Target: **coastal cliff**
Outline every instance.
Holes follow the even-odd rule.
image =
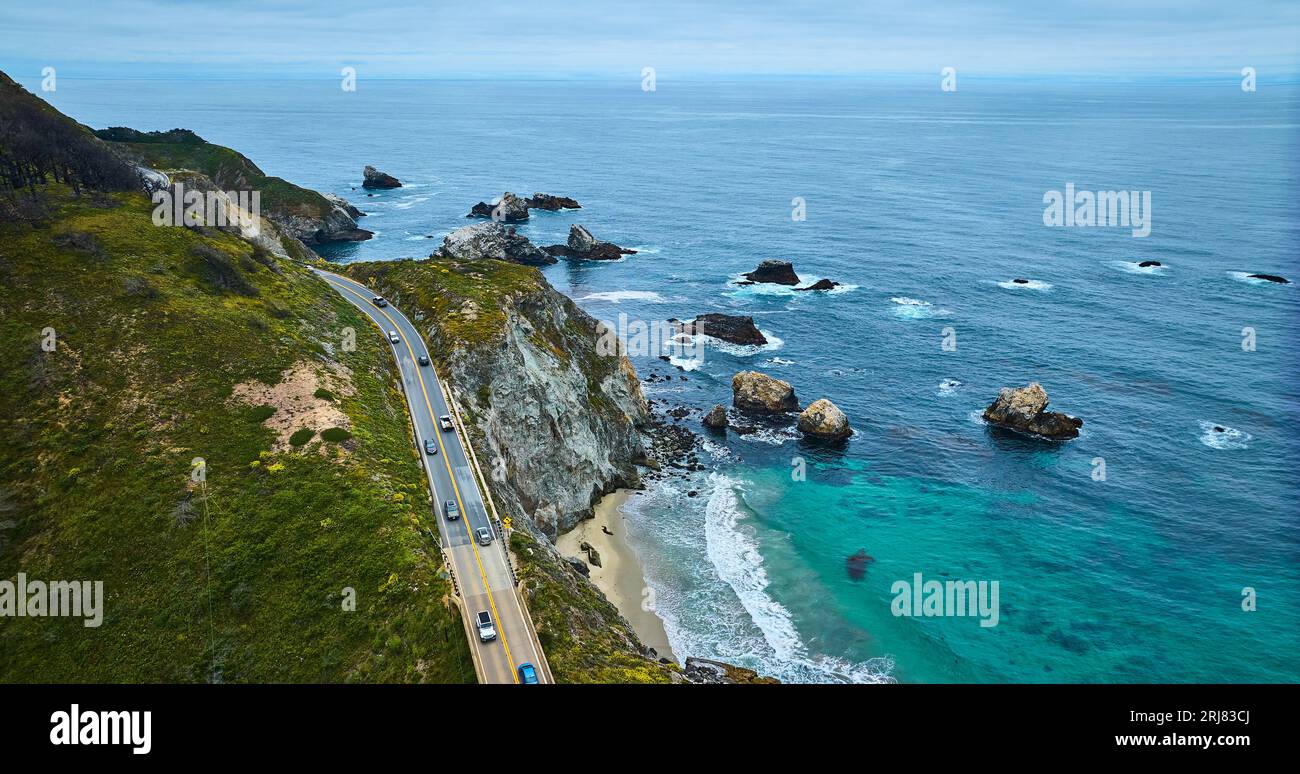
[[[626,357],[598,354],[597,322],[549,284],[536,269],[504,261],[440,258],[432,260],[350,264],[346,273],[372,287],[400,306],[428,338],[439,369],[455,391],[486,475],[490,477],[498,508],[526,517],[550,540],[592,514],[592,505],[605,493],[640,482],[636,464],[644,458],[640,429],[649,421],[648,411],[635,371]]]
[[[359,228],[355,219],[362,213],[349,203],[337,197],[329,197],[265,173],[251,160],[234,150],[208,142],[190,130],[176,129],[165,132],[142,132],[122,126],[95,131],[97,137],[148,168],[165,173],[173,178],[202,175],[221,191],[260,191],[263,214],[287,235],[310,245],[341,241],[360,241],[371,238],[372,232]]]

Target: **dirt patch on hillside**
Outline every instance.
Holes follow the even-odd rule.
[[[355,392],[350,371],[340,364],[322,364],[302,361],[282,372],[280,382],[273,386],[257,381],[244,382],[234,386],[232,399],[251,406],[268,405],[276,409],[262,424],[277,432],[273,450],[278,452],[294,448],[290,443],[290,437],[300,429],[307,428],[319,432],[332,427],[351,429],[350,420],[337,404],[340,398],[351,396]],[[320,395],[322,389],[331,395]],[[312,440],[320,439],[318,434]]]

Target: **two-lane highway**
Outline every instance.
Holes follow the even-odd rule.
[[[419,366],[420,358],[430,358],[425,342],[414,325],[391,304],[381,308],[373,303],[374,291],[341,275],[312,270],[363,312],[381,329],[386,341],[390,330],[398,333],[399,341],[391,344],[398,364],[415,431],[417,447],[423,457],[434,501],[434,518],[438,524],[443,548],[455,573],[470,626],[470,646],[481,683],[519,683],[518,665],[532,663],[540,682],[548,681],[530,621],[516,592],[501,536],[489,515],[457,430],[445,431],[438,424],[439,417],[452,416],[433,366]],[[480,610],[490,613],[498,638],[485,643],[479,640],[476,620]],[[481,546],[476,536],[479,528],[487,528],[492,534],[492,543]],[[455,520],[446,519],[446,503],[455,502],[461,517]],[[424,448],[426,440],[435,442],[438,454],[429,455]]]

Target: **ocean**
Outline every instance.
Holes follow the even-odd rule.
[[[792,382],[802,404],[827,396],[845,412],[857,432],[842,448],[808,443],[788,429],[707,439],[707,469],[631,497],[627,521],[675,653],[732,660],[789,682],[1294,682],[1300,679],[1300,527],[1295,499],[1300,471],[1300,295],[1295,287],[1247,279],[1256,272],[1299,278],[1300,88],[1263,81],[1247,94],[1233,75],[1205,82],[961,79],[958,92],[942,92],[938,78],[660,80],[646,93],[638,75],[621,81],[361,80],[353,93],[333,81],[112,81],[61,77],[51,103],[91,127],[185,128],[244,153],[268,173],[354,201],[376,238],[323,251],[339,262],[427,256],[476,203],[507,191],[574,196],[583,210],[537,214],[518,230],[540,245],[563,242],[571,223],[639,253],[614,263],[565,261],[544,270],[550,282],[597,318],[654,321],[712,311],[751,315],[772,342],[764,348],[708,347],[700,367],[685,373],[648,355],[634,360],[640,374],[673,374],[645,387],[657,402],[703,410],[729,400],[732,374],[752,368]],[[985,426],[979,415],[1003,386],[1042,382],[1054,408],[1085,419],[1080,438],[1061,444],[1016,437]],[[1044,194],[1065,189],[1150,191],[1150,236],[1135,237],[1130,227],[1046,227]],[[896,583],[924,580],[998,582],[997,625],[982,627],[979,616],[896,616]],[[828,277],[844,284],[829,294],[734,283],[763,259],[791,260],[805,281]],[[359,186],[366,163],[401,178],[404,188],[369,195]],[[845,559],[861,550],[873,558],[856,578]],[[38,77],[21,81],[40,95]]]

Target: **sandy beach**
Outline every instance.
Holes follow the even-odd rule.
[[[674,659],[662,621],[654,612],[641,609],[646,586],[642,565],[628,541],[625,520],[621,508],[633,490],[619,489],[604,497],[594,508],[595,517],[582,522],[569,532],[560,536],[556,544],[562,555],[586,558],[586,554],[578,548],[585,540],[599,553],[602,567],[590,566],[590,579],[631,624],[633,629],[644,644],[654,648],[661,657]],[[605,527],[613,534],[607,534],[601,527]]]

